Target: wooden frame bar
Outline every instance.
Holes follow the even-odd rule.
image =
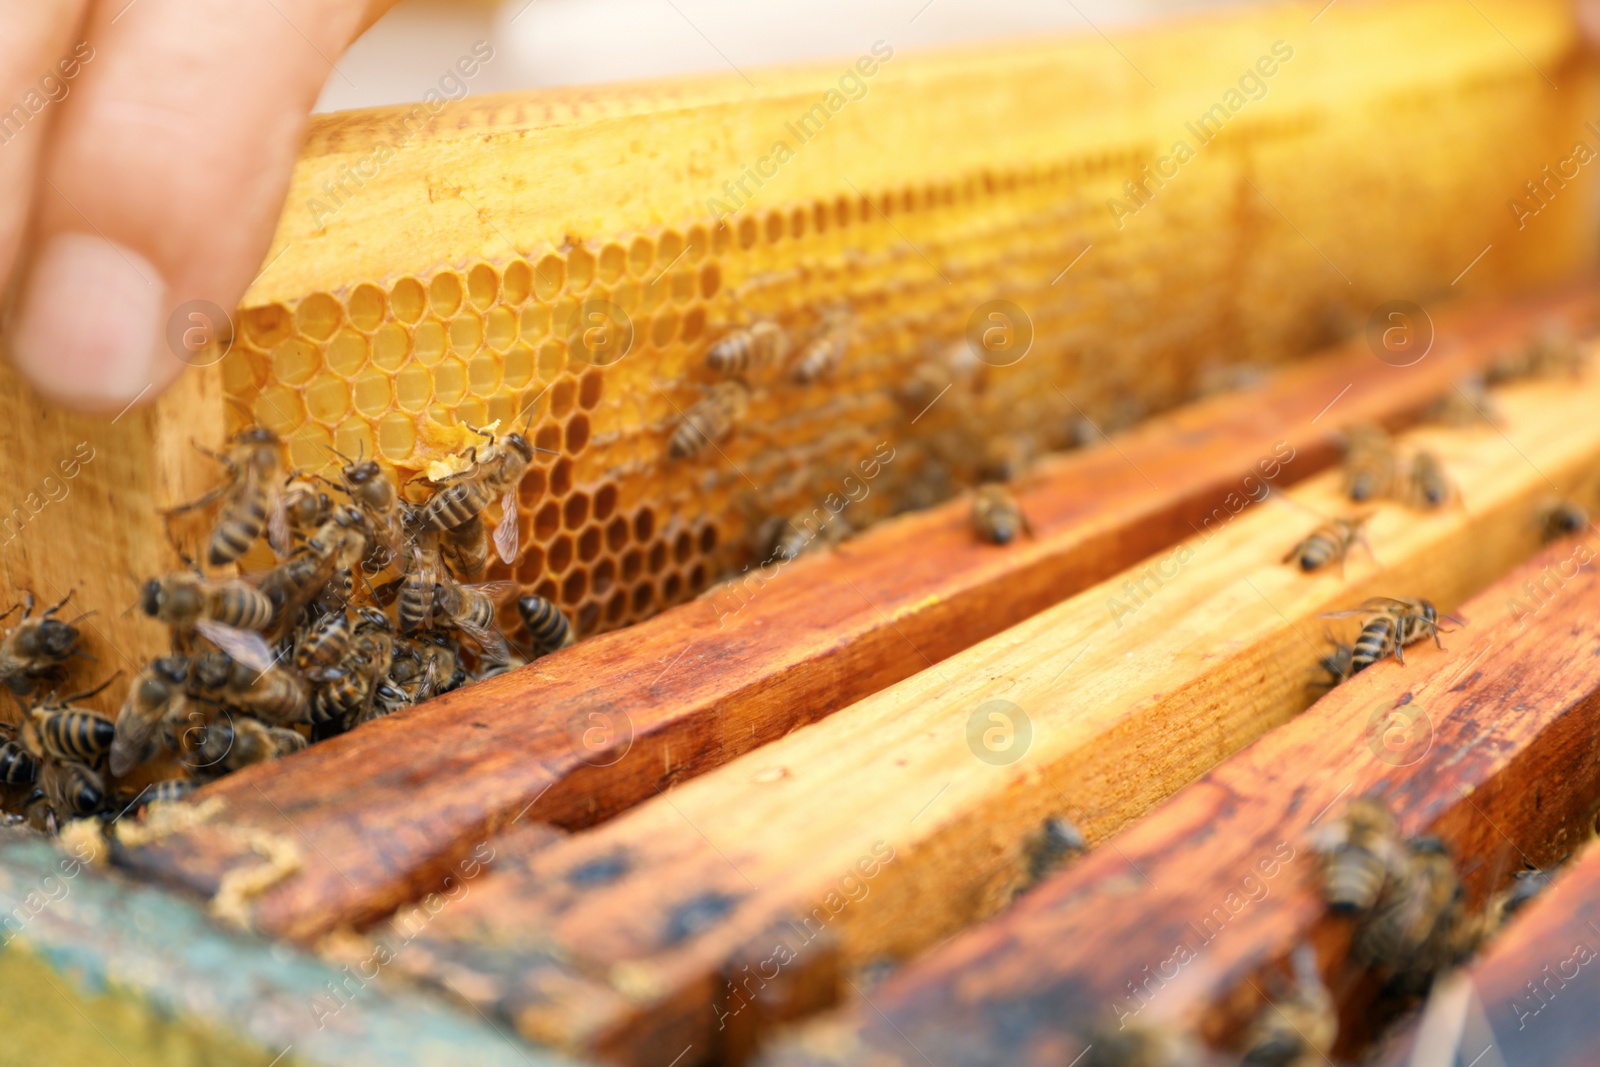
[[[1459,858],[1470,905],[1479,906],[1526,864],[1553,865],[1591,835],[1600,778],[1600,665],[1591,623],[1600,600],[1600,572],[1580,561],[1593,558],[1593,529],[1581,544],[1565,540],[1552,546],[1460,608],[1471,624],[1448,638],[1448,650],[1373,667],[1332,692],[1300,717],[1245,750],[1077,864],[1041,885],[1002,918],[968,931],[907,968],[832,1020],[817,1022],[762,1060],[770,1067],[848,1063],[910,1064],[923,1062],[914,1048],[950,1066],[1077,1056],[1092,1025],[1149,1024],[1196,1030],[1215,1040],[1231,1039],[1262,1005],[1266,976],[1303,938],[1313,940],[1342,1012],[1341,1056],[1372,1036],[1363,1024],[1373,989],[1343,967],[1350,922],[1325,915],[1307,828],[1337,815],[1348,799],[1378,793],[1395,809],[1403,835],[1437,834]],[[1547,922],[1571,912],[1572,895],[1539,906]],[[1398,750],[1382,742],[1391,722],[1412,733]],[[1520,943],[1524,935],[1518,918],[1505,943]]]

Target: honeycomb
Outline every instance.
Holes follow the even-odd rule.
[[[1148,144],[868,193],[856,191],[619,234],[577,238],[508,258],[467,262],[241,310],[222,373],[230,432],[260,422],[284,436],[294,467],[332,474],[338,453],[376,455],[403,481],[474,440],[465,427],[527,420],[539,453],[517,496],[520,556],[490,573],[557,602],[585,636],[641,620],[765,559],[772,523],[850,497],[832,534],[946,498],[989,472],[1015,473],[1041,452],[1088,444],[1137,420],[1354,331],[1369,308],[1475,254],[1484,232],[1464,232],[1407,260],[1387,236],[1404,230],[1414,194],[1427,193],[1436,212],[1471,205],[1544,148],[1539,131],[1518,133],[1518,103],[1489,91],[1415,137],[1457,146],[1480,143],[1486,125],[1517,141],[1445,171],[1405,170],[1376,155],[1351,157],[1350,145],[1380,131],[1373,116],[1329,141],[1320,120],[1263,125],[1214,150],[1221,162],[1173,183],[1121,232],[1104,205],[1150,157]],[[749,408],[728,437],[686,459],[669,457],[668,440],[717,378],[704,363],[709,345],[763,318],[780,324],[797,350],[843,316],[849,325],[844,355],[830,376],[802,386],[779,368],[749,376]],[[1334,153],[1344,176],[1382,189],[1358,225],[1316,229],[1317,248],[1249,176],[1274,184]],[[1312,218],[1305,202],[1284,209]]]

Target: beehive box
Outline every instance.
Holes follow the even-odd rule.
[[[964,768],[948,813],[921,823],[878,900],[850,915],[809,978],[904,954],[996,913],[1016,886],[1021,840],[1051,799],[1037,789],[1088,778],[1095,802],[1081,820],[1095,844],[1309,702],[1293,623],[1384,579],[1414,582],[1453,606],[1534,551],[1533,498],[1549,489],[1488,437],[1451,439],[1480,481],[1467,513],[1384,524],[1399,555],[1282,609],[1270,600],[1246,613],[1259,644],[1218,655],[1150,711],[1133,700],[1142,676],[1093,659],[1115,690],[1103,722],[1073,717],[1098,696],[1027,674],[1059,651],[1049,623],[1006,629],[1059,602],[1049,619],[1079,627],[1208,519],[1231,529],[1228,552],[1194,573],[1222,587],[1281,554],[1277,530],[1257,511],[1234,527],[1222,508],[1280,438],[1300,449],[1284,485],[1325,468],[1338,424],[1359,417],[1404,424],[1431,395],[1554,317],[1585,327],[1595,309],[1570,291],[1498,307],[1496,297],[1572,278],[1592,264],[1593,202],[1586,176],[1524,220],[1506,204],[1582,138],[1591,96],[1564,5],[1403,3],[1380,6],[1295,4],[1160,30],[919,57],[873,47],[836,65],[644,86],[462,101],[433,116],[386,110],[320,119],[310,134],[272,250],[225,337],[165,399],[106,421],[64,416],[9,388],[8,459],[45,503],[15,513],[5,583],[99,610],[88,636],[103,661],[131,670],[166,637],[125,612],[136,579],[175,565],[159,507],[199,495],[215,473],[192,449],[255,422],[284,434],[291,464],[327,472],[334,451],[375,455],[405,480],[473,440],[466,426],[526,417],[541,454],[517,497],[523,548],[509,575],[560,602],[592,640],[539,664],[209,787],[205,816],[117,852],[125,872],[209,897],[289,842],[297,862],[260,886],[235,918],[345,960],[348,925],[370,938],[489,843],[504,854],[477,903],[414,944],[404,969],[427,993],[393,1001],[393,972],[351,1025],[372,1034],[428,1004],[405,1028],[487,1048],[497,1026],[574,1055],[640,1063],[738,1061],[777,1024],[849,993],[829,978],[776,1005],[736,1039],[714,1033],[721,976],[751,948],[748,935],[803,904],[832,853],[812,842],[784,855],[745,825],[738,859],[773,875],[768,898],[709,917],[706,896],[738,897],[713,840],[673,821],[722,811],[768,813],[759,787],[789,781],[816,834],[851,835],[820,816],[848,788],[806,753],[866,752],[873,782],[907,782],[937,799],[944,767]],[[683,603],[758,561],[763,523],[823,506],[871,458],[878,471],[843,516],[857,528],[969,485],[1005,438],[1036,454],[1103,440],[1114,443],[1044,463],[1022,494],[1039,536],[1001,558],[970,542],[962,499],[888,525],[803,565],[735,612]],[[850,314],[849,342],[837,373],[815,385],[753,376],[749,413],[718,447],[674,460],[668,440],[712,382],[705,351],[737,327],[770,318],[802,345],[837,311]],[[1102,748],[1057,740],[1017,784],[974,779],[941,684],[976,698],[994,677],[1017,679],[1064,730],[1101,730]],[[248,994],[219,1005],[222,1035],[195,1026],[211,971],[149,996],[145,930],[76,971],[115,990],[94,1008],[127,1013],[119,1041],[133,1046],[148,1015],[179,1018],[160,1038],[209,1054],[247,1028]],[[1404,299],[1436,312],[1439,347],[1412,367],[1386,366],[1368,346],[1371,310]],[[1589,430],[1562,438],[1521,400],[1508,432],[1566,492],[1593,458]],[[249,1057],[346,1063],[379,1048],[336,1043],[285,1016],[249,1031]],[[642,862],[571,924],[543,872],[575,872],[613,845]],[[1227,636],[1197,585],[1145,612],[1144,626]],[[306,1006],[328,968],[286,973],[256,953],[241,974]],[[22,942],[46,957],[95,928],[94,910],[36,923]],[[1130,779],[1108,769],[1146,732],[1173,745],[1151,774]],[[920,990],[940,988],[936,963],[904,979],[903,1018],[920,1020]],[[831,714],[759,766],[725,763]],[[1144,174],[1191,138],[1195,152],[1159,185]],[[1188,128],[1216,105],[1228,113],[1222,134],[1202,141]],[[874,796],[863,822],[922,819]],[[410,122],[405,142],[368,178],[375,147]],[[642,804],[665,786],[710,772],[697,791]],[[1473,568],[1446,568],[1447,551],[1483,541]],[[1569,421],[1588,393],[1540,394]],[[65,500],[42,480],[79,455]],[[580,745],[590,714],[610,716],[597,749]],[[821,1025],[815,1034],[866,1033],[859,1014]],[[889,726],[904,719],[945,740],[897,739]],[[503,913],[510,927],[486,959],[480,938]],[[426,1061],[424,1035],[383,1055]],[[1342,351],[1301,367],[1300,357],[1342,337]],[[15,982],[33,982],[38,966],[13,954]],[[1265,392],[1204,397],[1255,380]],[[1199,399],[1129,435],[1117,430]]]

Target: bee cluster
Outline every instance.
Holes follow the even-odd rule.
[[[1343,470],[1346,495],[1359,504],[1385,498],[1429,511],[1456,499],[1458,491],[1437,454],[1423,448],[1403,457],[1388,432],[1373,424],[1357,424],[1344,428]],[[1424,414],[1430,420],[1456,426],[1497,422],[1498,415],[1487,386],[1527,379],[1582,375],[1590,352],[1566,326],[1552,323],[1528,345],[1497,354],[1487,374],[1466,379],[1428,405]],[[1460,625],[1462,620],[1441,613],[1428,600],[1408,597],[1374,597],[1353,610],[1325,613],[1324,618],[1361,617],[1363,626],[1353,644],[1329,638],[1332,650],[1318,661],[1328,677],[1322,684],[1331,688],[1390,655],[1403,663],[1406,646],[1431,636],[1438,645],[1442,621]],[[1329,519],[1291,548],[1282,560],[1310,574],[1336,562],[1342,571],[1348,555],[1357,545],[1372,554],[1364,533],[1372,513]],[[1588,510],[1570,499],[1551,499],[1540,506],[1537,520],[1543,540],[1550,541],[1576,533],[1590,524]]]
[[[685,410],[667,445],[671,459],[688,459],[726,440],[745,416],[750,405],[751,389],[779,376],[798,386],[810,385],[830,377],[843,360],[852,337],[856,315],[846,306],[837,306],[821,313],[815,326],[796,340],[787,329],[771,318],[759,318],[748,325],[732,329],[707,348],[704,365],[716,380],[698,401]]]
[[[1470,910],[1448,847],[1435,837],[1401,840],[1395,816],[1381,799],[1363,796],[1350,802],[1341,816],[1312,831],[1310,843],[1319,860],[1321,896],[1330,913],[1351,918],[1355,927],[1350,953],[1351,963],[1380,977],[1388,994],[1409,997],[1425,992],[1435,974],[1466,959],[1549,882],[1547,874],[1535,871],[1522,872],[1510,887],[1493,896],[1482,910]]]
[[[529,638],[514,647],[495,624],[499,603],[518,591],[514,582],[477,582],[489,565],[491,547],[507,563],[517,552],[515,490],[536,452],[523,433],[468,428],[486,443],[430,468],[431,492],[412,502],[374,460],[346,457],[336,480],[283,471],[283,445],[271,430],[253,426],[233,436],[225,453],[211,454],[226,474],[215,490],[170,512],[171,517],[201,510],[213,515],[205,549],[209,574],[197,565],[144,583],[138,606],[170,629],[174,651],[143,666],[114,718],[75,704],[97,691],[57,698],[69,658],[79,653],[77,627],[57,617],[66,600],[36,615],[30,595],[21,621],[0,644],[0,675],[24,707],[19,724],[0,726],[0,778],[17,798],[8,817],[53,834],[67,819],[116,814],[155,800],[177,799],[205,781],[281,755],[573,643],[571,623],[555,605],[540,596],[521,596],[516,606]],[[266,571],[236,577],[229,574],[264,536],[279,562]],[[154,780],[175,764],[180,772],[137,790],[113,791],[117,781],[137,771]],[[498,498],[503,518],[491,532],[484,513]]]

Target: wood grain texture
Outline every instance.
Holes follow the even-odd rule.
[[[1440,291],[1491,241],[1497,250],[1461,282],[1475,293],[1542,278],[1593,256],[1578,222],[1593,211],[1580,194],[1556,198],[1535,242],[1520,240],[1505,201],[1582,130],[1581,93],[1552,94],[1547,76],[1570,88],[1579,77],[1570,8],[1556,0],[1484,0],[1484,17],[1444,0],[1348,5],[1340,20],[1310,21],[1322,5],[1304,0],[1119,32],[1117,50],[1089,32],[972,48],[897,52],[866,81],[865,95],[835,110],[822,136],[798,139],[790,132],[858,58],[633,84],[552,89],[317,116],[311,127],[264,270],[241,304],[247,309],[444,265],[558,250],[569,243],[718,218],[712,197],[734,206],[724,183],[742,181],[749,217],[814,200],[915,188],[965,175],[1023,173],[1067,161],[1089,164],[1083,202],[1119,257],[1168,242],[1156,217],[1185,218],[1208,236],[1185,245],[1186,257],[1224,256],[1215,273],[1148,258],[1151,271],[1174,270],[1188,311],[1297,331],[1293,292],[1340,297],[1347,276],[1388,296]],[[1182,126],[1208,111],[1280,39],[1295,54],[1226,136],[1202,144]],[[1104,205],[1182,137],[1209,159],[1182,171],[1120,228]],[[782,139],[794,155],[756,182],[744,177]],[[1336,194],[1356,185],[1365,193],[1361,219],[1351,220]],[[1235,227],[1234,208],[1260,218],[1260,227]],[[1253,180],[1306,239],[1250,190]],[[1510,49],[1493,24],[1516,26],[1517,49]],[[1362,152],[1372,142],[1405,145],[1405,152]],[[1276,300],[1256,299],[1260,285],[1272,285]],[[1263,257],[1248,250],[1261,241],[1273,250]]]
[[[1344,998],[1343,1025],[1360,1030],[1366,1006],[1361,986],[1338,972],[1350,927],[1324,913],[1305,833],[1350,797],[1381,794],[1396,811],[1403,835],[1436,834],[1461,858],[1469,900],[1476,905],[1526,865],[1551,865],[1591,837],[1600,774],[1600,645],[1593,622],[1600,599],[1600,574],[1574,553],[1593,555],[1594,530],[1587,545],[1559,542],[1460,608],[1471,624],[1448,638],[1448,648],[1373,667],[1325,697],[1303,715],[1232,758],[1122,834],[1023,898],[1010,912],[943,945],[831,1020],[818,1022],[767,1056],[769,1066],[922,1063],[918,1050],[943,1065],[1059,1065],[1082,1052],[1082,1030],[1107,1020],[1198,1027],[1212,1037],[1230,1035],[1262,1005],[1263,974],[1304,938],[1315,940],[1335,994]],[[1393,710],[1421,713],[1432,743],[1386,759],[1382,733]],[[1532,608],[1525,582],[1544,587],[1543,607]],[[1546,912],[1570,915],[1572,895]]]
[[[1600,452],[1600,427],[1584,425],[1600,384],[1593,376],[1585,383],[1547,382],[1501,391],[1505,420],[1500,429],[1416,430],[1405,441],[1440,451],[1462,487],[1462,506],[1425,514],[1386,504],[1369,523],[1373,555],[1309,578],[1278,560],[1325,515],[1343,512],[1338,474],[1330,471],[1287,492],[1301,507],[1270,498],[1227,522],[821,721],[535,856],[530,877],[491,881],[466,907],[432,930],[406,966],[424,980],[446,981],[486,1011],[497,1009],[533,1038],[627,1063],[663,1064],[687,1044],[713,1057],[721,1021],[743,996],[721,978],[729,961],[764,943],[775,924],[829,931],[847,967],[912,954],[1007,904],[1029,865],[1027,840],[1049,817],[1066,816],[1098,842],[1311,702],[1324,613],[1379,595],[1426,596],[1447,611],[1537,550],[1537,505],[1550,493],[1588,483]],[[1372,673],[1393,686],[1410,679],[1385,667]]]
[[[1600,881],[1600,845],[1591,843],[1569,867],[1559,872],[1553,885],[1516,917],[1515,922],[1466,969],[1436,987],[1424,1012],[1367,1061],[1375,1067],[1429,1067],[1474,1061],[1499,1067],[1586,1067],[1600,1061],[1600,1030],[1595,1023],[1595,1005],[1600,1002]]]
[[[927,667],[1189,534],[1212,516],[1281,439],[1298,451],[1279,481],[1307,476],[1332,460],[1331,435],[1344,420],[1401,420],[1470,367],[1556,313],[1580,319],[1595,312],[1593,299],[1579,291],[1442,320],[1435,352],[1417,365],[1396,369],[1353,347],[1279,375],[1255,392],[1205,401],[1099,447],[1048,462],[1021,494],[1037,535],[1002,550],[973,541],[964,500],[889,522],[821,557],[803,557],[765,584],[680,607],[624,632],[600,636],[508,675],[330,740],[294,758],[232,776],[208,790],[228,804],[219,826],[201,827],[130,855],[127,862],[152,877],[210,894],[229,867],[254,860],[223,827],[292,828],[312,843],[303,872],[261,898],[255,920],[265,930],[296,937],[312,937],[342,923],[372,921],[434,886],[469,842],[521,815],[571,828],[589,825]]]
[[[470,1062],[490,1067],[578,1067],[573,1061],[534,1049],[474,1017],[413,993],[391,991],[372,979],[384,971],[371,960],[345,969],[294,950],[214,927],[192,903],[111,877],[29,834],[0,829],[0,1026],[5,1033],[0,1062],[11,1064],[67,1062],[95,1067],[215,1063],[291,1067],[396,1067]]]
[[[146,659],[170,649],[167,631],[131,608],[139,598],[136,580],[176,569],[180,564],[169,543],[161,509],[199,495],[215,476],[215,467],[192,448],[191,441],[216,448],[223,436],[221,385],[214,368],[193,370],[158,401],[121,415],[88,416],[60,410],[42,400],[17,376],[0,348],[0,455],[10,478],[0,506],[0,610],[19,601],[25,591],[32,591],[44,607],[74,593],[64,616],[69,620],[84,610],[96,613],[81,623],[82,648],[98,660],[74,660],[67,692],[88,690],[118,670],[134,675]],[[123,688],[115,686],[87,704],[113,711],[121,704]]]

